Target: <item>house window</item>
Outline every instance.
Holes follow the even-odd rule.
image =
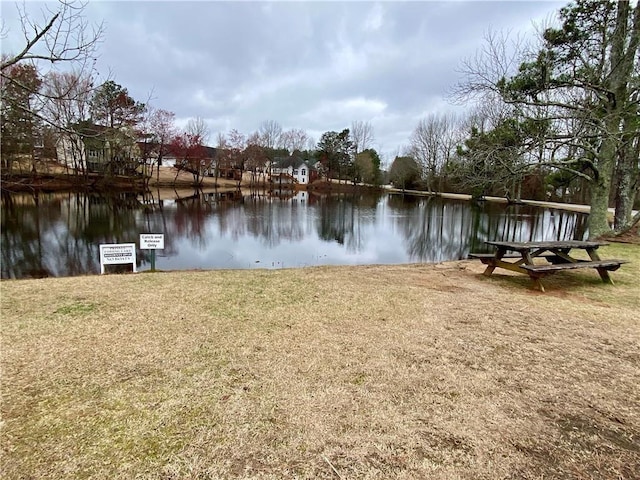
[[[305,176],[306,174],[306,169],[302,169],[301,171],[301,175]]]
[[[298,174],[298,170],[296,169],[294,169],[293,172],[294,175],[297,175]]]

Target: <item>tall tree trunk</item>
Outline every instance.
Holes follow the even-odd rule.
[[[618,159],[618,163],[616,171],[616,177],[617,181],[615,199],[615,206],[614,229],[619,231],[625,228],[630,220],[632,215],[632,209],[636,193],[639,173],[638,168],[638,163],[640,156],[640,138],[636,137],[635,142],[631,141],[627,141],[621,153],[621,158]]]
[[[615,204],[616,209],[614,227],[617,231],[623,229],[631,219],[633,202],[635,198],[638,181],[638,160],[640,153],[640,135],[638,131],[640,124],[637,105],[638,93],[636,92],[629,100],[627,107],[623,114],[623,144],[620,149],[620,155],[616,172],[617,183],[616,187]],[[627,50],[620,55],[623,63],[620,68],[628,72],[629,80],[633,79],[634,63],[638,61],[637,57],[640,40],[640,4],[636,4],[633,14],[633,20]],[[621,0],[618,4],[618,22],[622,22],[621,17],[628,15],[629,3]]]
[[[616,26],[612,36],[611,47],[611,68],[607,84],[608,96],[605,122],[606,128],[606,138],[604,139],[597,158],[597,175],[592,186],[591,213],[589,217],[589,236],[593,238],[608,232],[609,228],[607,219],[609,198],[613,174],[618,160],[624,160],[622,153],[625,148],[623,142],[624,138],[620,131],[625,123],[626,110],[632,107],[632,103],[628,97],[628,84],[631,79],[640,37],[640,3],[636,5],[634,12],[633,26],[630,33],[628,45],[627,39],[630,5],[628,1],[620,0],[617,4]]]
[[[604,152],[601,153],[602,157],[598,163],[598,174],[591,184],[591,203],[590,214],[588,220],[589,238],[594,239],[610,231],[608,220],[608,207],[613,166],[615,162],[613,158],[605,158]]]

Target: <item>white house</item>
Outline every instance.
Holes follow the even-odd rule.
[[[275,160],[271,167],[271,181],[275,183],[277,182],[284,183],[296,183],[302,185],[307,185],[317,177],[317,171],[305,161],[299,158],[291,157]]]

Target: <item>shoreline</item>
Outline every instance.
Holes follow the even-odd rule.
[[[44,193],[74,191],[93,191],[99,193],[116,189],[121,191],[170,190],[208,190],[213,189],[223,191],[252,188],[269,189],[269,184],[262,184],[251,187],[246,181],[240,182],[218,178],[217,183],[214,177],[203,177],[200,186],[195,185],[191,174],[187,172],[179,172],[177,176],[169,167],[161,167],[161,178],[154,176],[150,179],[146,190],[139,180],[128,178],[115,177],[107,182],[103,177],[88,185],[84,179],[75,176],[44,174],[37,176],[35,184],[3,179],[1,188],[8,193],[31,193],[39,190]],[[507,204],[521,204],[589,214],[590,206],[586,205],[522,199],[515,202],[503,197],[487,196],[482,200],[494,203]],[[444,193],[435,193],[422,191],[380,187],[382,193],[405,194],[420,196],[432,196],[455,200],[472,201],[472,196],[468,194]],[[299,187],[295,190],[307,190],[311,192],[326,193],[339,193],[356,189],[371,189],[375,187],[339,183],[331,184],[326,182],[320,185]],[[609,207],[609,213],[613,214],[615,209]],[[34,179],[26,175],[22,178]]]
[[[510,200],[504,197],[484,196],[482,200],[494,203],[509,204],[521,204],[576,212],[590,214],[590,205],[565,203],[536,200],[520,199],[516,201]],[[401,194],[404,193],[419,196],[435,196],[450,199],[454,199],[470,201],[474,199],[471,194],[440,193],[436,193],[413,190],[404,190],[392,188],[388,188],[384,190],[391,193]],[[610,214],[615,214],[615,208],[608,208]],[[633,214],[638,213],[634,209]]]
[[[232,191],[243,191],[251,189],[273,190],[268,183],[251,186],[246,178],[239,184],[234,180],[210,177],[203,177],[200,186],[194,185],[192,174],[184,171],[177,172],[172,167],[160,167],[159,173],[151,177],[146,188],[140,181],[126,177],[121,178],[117,177],[105,182],[103,178],[88,186],[85,180],[73,175],[45,173],[39,175],[37,188],[30,184],[17,183],[7,189],[7,182],[3,179],[0,185],[3,194],[29,193],[34,194],[41,193],[87,192],[102,193],[115,191],[124,192],[128,191],[141,193],[150,192],[158,192],[159,198],[170,199],[174,193],[178,196],[191,196],[186,193],[199,191],[224,193]],[[387,186],[373,187],[360,184],[354,185],[349,182],[325,181],[314,184],[299,186],[292,191],[306,190],[315,194],[345,193],[376,190],[382,193],[401,194],[429,197],[438,197],[455,200],[472,201],[473,197],[469,194],[445,193],[398,189]],[[509,205],[519,204],[579,213],[588,215],[591,209],[590,205],[555,202],[525,199],[514,201],[504,197],[486,196],[480,201]],[[608,208],[609,223],[613,222],[615,208]],[[29,175],[23,174],[25,179],[33,179]],[[638,210],[633,210],[631,215],[636,215]],[[605,235],[606,239],[611,239],[611,235]],[[78,180],[82,180],[84,184],[79,184]]]

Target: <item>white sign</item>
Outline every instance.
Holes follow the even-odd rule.
[[[140,234],[140,249],[149,249],[153,250],[158,249],[164,249],[164,234]]]
[[[101,274],[105,274],[105,270],[104,266],[108,264],[124,264],[133,263],[133,272],[136,273],[136,245],[133,243],[129,243],[125,244],[100,244],[100,256]]]

